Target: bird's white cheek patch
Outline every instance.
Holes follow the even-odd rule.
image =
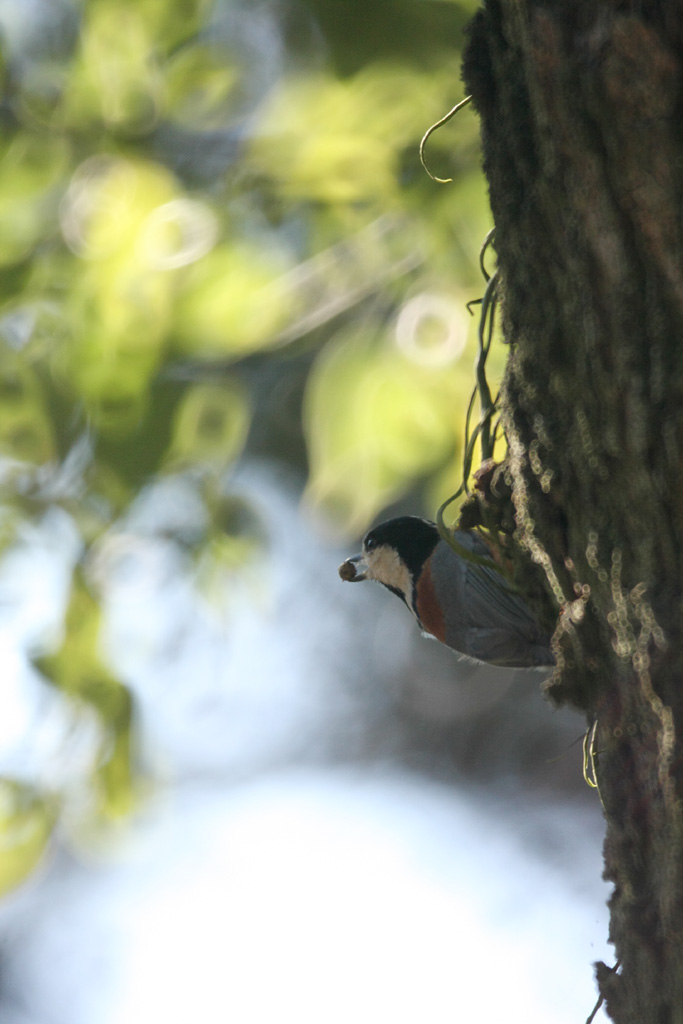
[[[367,578],[376,580],[384,584],[400,591],[404,594],[409,605],[412,606],[412,581],[409,571],[396,552],[390,546],[382,546],[366,554],[365,559],[368,569]]]

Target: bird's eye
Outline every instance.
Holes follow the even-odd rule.
[[[375,539],[371,537],[366,539],[364,543],[364,547],[366,551],[371,551],[378,545]]]

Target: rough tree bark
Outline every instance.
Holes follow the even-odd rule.
[[[677,0],[489,0],[472,22],[464,64],[464,79],[480,118],[502,287],[504,331],[511,348],[505,384],[504,417],[510,443],[510,463],[518,538],[544,570],[559,618],[556,637],[561,655],[549,696],[581,708],[595,728],[596,771],[606,819],[605,877],[613,883],[610,930],[620,968],[595,967],[609,1015],[620,1024],[683,1023],[683,4]]]

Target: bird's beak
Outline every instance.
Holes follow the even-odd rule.
[[[350,582],[358,582],[367,579],[367,566],[359,573],[356,567],[358,564],[363,562],[363,555],[359,554],[349,558],[339,566],[339,574],[342,580]]]

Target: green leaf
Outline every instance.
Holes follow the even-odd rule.
[[[24,782],[0,777],[0,896],[4,895],[21,883],[36,869],[46,852],[55,820],[55,803]]]
[[[188,270],[183,289],[179,296],[174,327],[176,347],[180,350],[198,357],[224,356],[238,358],[273,345],[290,318],[293,302],[284,272],[287,268],[283,258],[265,246],[241,240],[220,246]]]
[[[8,266],[24,258],[56,224],[59,189],[69,168],[69,148],[65,141],[54,136],[21,132],[2,151],[0,157],[0,266]]]
[[[96,712],[101,732],[101,739],[96,762],[93,766],[93,782],[96,800],[95,809],[103,818],[115,818],[129,812],[135,801],[135,781],[132,762],[133,706],[130,691],[113,674],[104,661],[101,651],[101,632],[102,610],[86,583],[80,570],[76,570],[73,577],[71,594],[66,614],[64,638],[61,646],[55,653],[34,659],[36,667],[69,698]]]
[[[175,413],[172,439],[167,458],[169,468],[177,469],[184,466],[207,467],[222,470],[239,456],[245,442],[250,421],[250,406],[247,394],[237,381],[223,378],[215,384],[197,384],[190,388]]]
[[[51,422],[47,411],[43,389],[34,371],[16,354],[6,350],[0,350],[0,455],[39,467],[55,458],[55,446]]]
[[[469,364],[462,367],[427,365],[407,356],[395,343],[395,335],[372,325],[345,331],[319,357],[310,375],[305,399],[304,422],[310,465],[307,499],[324,510],[345,531],[360,532],[382,508],[399,497],[419,478],[436,470],[460,443],[462,423],[471,385]]]

